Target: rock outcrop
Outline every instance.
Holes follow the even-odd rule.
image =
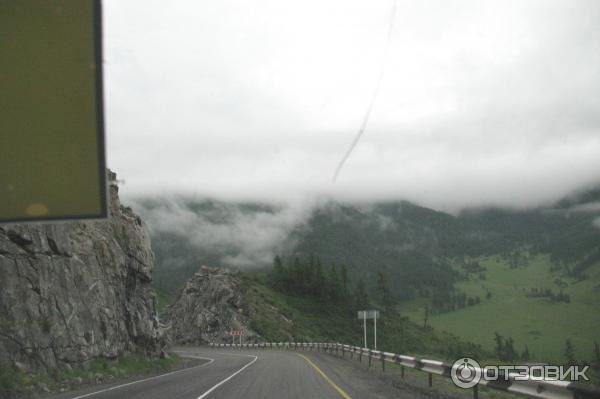
[[[149,232],[143,221],[129,209],[120,205],[115,177],[112,172],[109,199],[110,218],[104,221],[42,223],[34,224],[10,224],[0,226],[0,367],[16,367],[22,370],[37,371],[82,365],[96,357],[113,358],[125,353],[137,352],[156,353],[161,349],[163,333],[158,320],[155,305],[155,295],[150,285],[154,257],[151,250]]]
[[[244,301],[239,273],[225,268],[215,268],[202,266],[186,284],[181,291],[177,300],[168,308],[164,318],[166,323],[170,323],[169,335],[175,342],[183,344],[192,343],[196,344],[210,342],[233,342],[229,333],[233,330],[245,330],[244,342],[253,342],[257,337],[257,333],[250,328],[250,313]]]

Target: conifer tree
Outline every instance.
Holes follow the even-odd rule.
[[[531,356],[529,352],[528,346],[526,345],[525,344],[525,348],[523,352],[522,351],[521,359],[526,362],[530,360]]]
[[[347,268],[345,264],[342,264],[341,269],[341,285],[343,296],[347,296],[348,294],[348,275]]]
[[[366,291],[366,287],[363,279],[361,278],[360,277],[356,284],[356,288],[355,295],[357,308],[361,310],[365,309],[368,305],[368,296]]]
[[[330,298],[334,300],[338,298],[340,294],[341,289],[340,288],[340,280],[337,272],[336,265],[332,264],[329,271],[327,282],[328,282],[329,294]]]
[[[378,288],[380,296],[381,302],[385,307],[391,307],[392,303],[391,295],[388,287],[386,277],[382,271],[378,271],[377,280]]]
[[[495,332],[495,341],[496,345],[495,349],[497,357],[501,360],[505,360],[504,357],[505,350],[504,347],[504,340],[502,336],[497,332]]]
[[[575,348],[573,344],[572,343],[570,338],[567,338],[565,342],[565,348],[564,355],[566,362],[568,366],[576,365],[575,354]]]

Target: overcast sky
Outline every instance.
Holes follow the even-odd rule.
[[[392,0],[212,1],[105,0],[104,5],[105,63],[108,163],[126,182],[122,189],[126,195],[192,193],[228,199],[279,200],[320,197],[362,201],[403,198],[441,209],[478,205],[530,206],[556,199],[566,193],[600,181],[600,2],[596,0],[532,1],[398,1],[388,54],[384,56]],[[386,73],[366,131],[334,185],[331,176],[361,124],[383,62]]]

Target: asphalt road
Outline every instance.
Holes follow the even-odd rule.
[[[246,350],[217,349],[200,347],[187,347],[175,349],[181,356],[196,357],[203,362],[197,366],[148,378],[110,385],[97,386],[52,397],[54,399],[115,399],[119,398],[136,399],[230,399],[234,398],[255,399],[294,399],[298,398],[341,399],[425,398],[424,393],[412,391],[403,391],[384,383],[372,372],[357,366],[355,362],[311,351],[263,350],[256,351]]]

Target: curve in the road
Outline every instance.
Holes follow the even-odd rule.
[[[196,399],[203,399],[220,386],[224,384],[228,381],[230,380],[245,369],[253,364],[258,358],[258,356],[250,355],[246,355],[240,354],[237,356],[244,356],[253,358],[253,360],[248,363],[232,374],[218,383],[216,384],[201,395]]]
[[[208,360],[208,362],[193,367],[175,371],[135,381],[110,387],[78,396],[71,399],[81,399],[102,393],[111,391],[136,384],[153,380],[190,370],[203,367],[208,365],[212,363],[216,359],[205,357],[189,355],[185,357]]]
[[[196,366],[130,382],[116,383],[112,386],[81,388],[80,392],[63,392],[51,397],[55,399],[231,399],[236,398],[259,399],[278,399],[282,398],[295,399],[311,398],[332,399],[387,399],[394,397],[409,399],[424,399],[430,396],[411,389],[398,389],[380,379],[377,374],[369,371],[364,363],[353,362],[323,353],[306,351],[302,354],[295,351],[282,350],[264,351],[234,351],[222,351],[204,347],[181,347],[176,349],[183,357],[195,357],[203,359],[206,363]]]

